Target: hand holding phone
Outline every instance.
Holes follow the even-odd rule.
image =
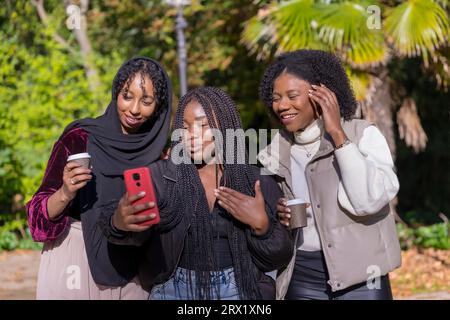
[[[145,197],[145,193],[141,193],[133,196],[129,196],[126,192],[120,200],[118,207],[115,212],[113,216],[113,223],[114,227],[118,229],[123,231],[140,232],[147,230],[152,225],[142,225],[149,221],[155,219],[156,215],[152,213],[151,215],[145,214],[138,215],[137,213],[154,207],[156,205],[152,202],[145,203],[143,204],[133,205],[134,202]]]
[[[127,193],[123,196],[115,213],[113,219],[114,226],[121,230],[138,232],[146,230],[151,225],[159,223],[160,219],[158,207],[156,206],[157,201],[153,187],[149,168],[143,167],[142,168],[130,169],[124,171],[124,177]]]

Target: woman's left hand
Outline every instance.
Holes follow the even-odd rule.
[[[334,92],[327,88],[325,85],[321,84],[320,86],[315,85],[311,85],[312,89],[309,90],[309,95],[313,101],[319,104],[322,110],[322,115],[324,123],[325,129],[332,138],[336,146],[342,144],[346,140],[346,136],[342,128],[341,123],[341,118],[339,104],[336,96]]]
[[[265,203],[263,195],[261,191],[260,182],[258,179],[255,184],[255,197],[249,196],[229,188],[225,187],[219,187],[219,189],[215,189],[215,197],[219,200],[219,204],[239,221],[250,226],[257,235],[261,235],[267,232],[269,225],[269,221],[268,216],[265,210]]]

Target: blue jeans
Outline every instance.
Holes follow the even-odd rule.
[[[177,268],[173,277],[164,283],[153,287],[151,291],[149,299],[152,300],[197,300],[195,285],[195,273],[194,271],[181,268]],[[211,272],[211,284],[212,286],[210,295],[212,300],[238,300],[240,299],[234,274],[234,268],[229,268],[227,269],[215,272]],[[189,284],[189,272],[190,272],[192,287]],[[217,282],[219,282],[219,286],[216,286]]]

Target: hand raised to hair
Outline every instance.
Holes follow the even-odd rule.
[[[322,111],[322,115],[325,129],[332,138],[335,145],[339,145],[343,143],[347,138],[343,129],[341,125],[341,118],[339,104],[335,93],[325,86],[326,85],[321,84],[320,86],[315,85],[311,85],[312,89],[309,90],[309,95],[311,99],[320,105]]]

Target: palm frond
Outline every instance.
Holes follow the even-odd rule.
[[[257,15],[245,22],[244,29],[241,36],[241,41],[247,48],[251,54],[257,53],[257,58],[260,59],[267,57],[273,48],[277,47],[275,36],[275,31],[274,26],[267,21],[266,17],[262,17],[259,15]]]
[[[426,66],[429,60],[433,55],[436,49],[448,42],[449,30],[449,18],[445,9],[440,6],[438,2],[431,0],[408,0],[394,8],[391,8],[386,11],[385,29],[389,41],[400,55],[409,57],[422,55]]]
[[[355,97],[358,102],[361,102],[367,99],[369,94],[369,90],[371,83],[371,76],[367,72],[356,70],[350,68],[346,68],[346,72],[348,77],[349,77],[350,83],[355,94]]]
[[[295,0],[291,1],[283,2],[277,6],[277,9],[273,11],[272,20],[277,31],[276,34],[280,50],[285,51],[290,51],[304,48],[315,49],[325,49],[325,46],[321,43],[317,37],[317,28],[320,22],[318,20],[320,13],[313,0]]]
[[[438,87],[447,92],[450,87],[450,47],[446,47],[440,49],[435,52],[433,56],[427,69],[427,73],[433,75],[438,85]]]
[[[270,51],[270,47],[275,48],[277,54],[286,51],[290,51],[305,48],[326,49],[326,46],[318,40],[316,28],[318,24],[317,19],[319,13],[312,0],[292,0],[279,3],[273,3],[265,8],[260,10],[257,15],[246,22],[244,26],[244,30],[241,37],[241,41],[247,46],[251,53],[257,52],[261,55],[266,55]]]
[[[319,5],[321,14],[319,18],[321,27],[319,33],[320,39],[329,46],[332,51],[336,51],[341,54],[343,58],[353,66],[375,66],[386,61],[388,56],[387,49],[384,40],[384,36],[381,29],[377,29],[369,28],[368,21],[370,15],[367,9],[368,5],[373,4],[365,1],[340,1],[340,2],[323,5]]]

